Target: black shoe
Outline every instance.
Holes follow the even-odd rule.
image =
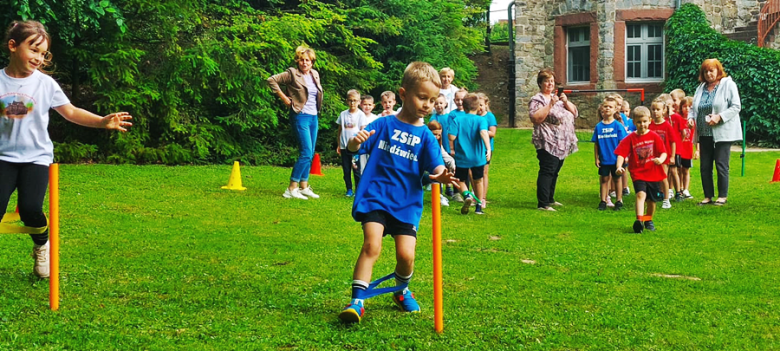
[[[606,210],[607,206],[607,205],[605,201],[601,201],[598,206],[598,210],[601,211],[602,211]]]
[[[647,230],[651,231],[655,231],[656,230],[654,224],[652,220],[649,220],[644,222],[644,226]]]
[[[481,215],[485,214],[484,213],[482,209],[482,206],[478,204],[476,205],[475,214]]]
[[[675,201],[677,202],[681,202],[683,201],[683,197],[681,193],[677,192],[675,195]]]
[[[614,210],[617,211],[619,211],[623,209],[623,205],[624,206],[622,201],[616,201],[615,204]]]
[[[641,221],[637,220],[636,220],[633,225],[634,232],[637,233],[642,233],[644,228]]]
[[[624,188],[623,191],[623,196],[626,196],[630,194],[629,188]]]

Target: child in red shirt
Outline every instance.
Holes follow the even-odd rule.
[[[690,170],[692,167],[692,160],[696,158],[693,151],[693,138],[695,127],[696,129],[695,122],[691,125],[687,123],[688,110],[693,106],[693,98],[689,96],[682,99],[680,103],[680,111],[682,116],[686,121],[686,128],[682,131],[678,153],[680,157],[680,173],[681,187],[682,189],[681,194],[683,198],[688,199],[693,198],[689,191],[690,177]]]
[[[669,165],[675,165],[676,145],[676,133],[670,123],[666,120],[668,109],[665,100],[657,99],[651,103],[651,109],[653,121],[649,124],[649,130],[653,131],[658,134],[662,141],[664,142],[665,150],[669,151],[669,155],[663,165],[664,174],[668,174]],[[663,183],[663,190],[664,194],[662,208],[667,209],[671,208],[669,191],[670,187],[669,180],[664,176]]]
[[[681,89],[676,89],[669,93],[670,97],[667,103],[670,109],[668,119],[673,128],[677,142],[676,149],[676,155],[674,160],[674,164],[670,164],[669,173],[669,178],[675,191],[674,196],[676,201],[682,201],[683,197],[682,193],[681,164],[680,148],[681,148],[680,142],[688,125],[687,119],[680,114],[680,103],[685,97],[685,92]]]
[[[649,129],[651,123],[650,118],[650,112],[644,105],[634,108],[634,123],[636,127],[636,132],[623,139],[615,150],[617,156],[616,173],[621,174],[625,173],[624,165],[625,159],[629,159],[628,168],[630,172],[636,195],[636,220],[633,225],[634,233],[641,233],[645,228],[653,232],[655,228],[652,218],[656,208],[656,202],[663,199],[661,192],[661,183],[666,177],[666,173],[661,165],[666,161],[667,157],[665,146],[659,135]],[[648,205],[646,216],[644,207],[646,200]]]

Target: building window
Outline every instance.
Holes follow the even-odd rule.
[[[567,79],[568,83],[581,83],[590,82],[590,27],[575,27],[567,30],[568,70]]]
[[[626,77],[627,81],[658,81],[663,80],[664,74],[664,45],[663,24],[627,24],[626,29]]]

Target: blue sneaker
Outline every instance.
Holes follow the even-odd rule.
[[[392,298],[396,305],[404,311],[407,312],[420,312],[420,307],[415,298],[413,293],[409,289],[405,289],[402,294],[395,293]]]
[[[350,197],[354,196],[353,190],[352,189],[348,189],[345,195],[346,197]]]
[[[350,303],[342,311],[338,316],[340,320],[346,323],[359,323],[361,320],[364,313],[364,309],[363,305]]]
[[[645,229],[649,230],[650,231],[655,231],[656,229],[652,220],[648,220],[650,221],[645,221],[644,224]]]

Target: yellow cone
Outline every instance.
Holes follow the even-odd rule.
[[[230,178],[227,186],[220,187],[223,189],[234,190],[246,190],[246,188],[242,186],[242,183],[240,171],[239,162],[235,160],[232,170]]]

